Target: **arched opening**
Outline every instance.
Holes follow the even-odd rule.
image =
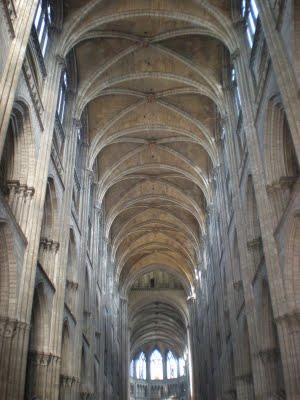
[[[76,311],[76,298],[78,286],[78,278],[77,280],[78,267],[77,262],[78,262],[76,242],[74,233],[73,229],[70,229],[69,240],[68,252],[67,265],[66,284],[65,297],[65,301],[68,307],[74,315]]]
[[[46,374],[46,368],[51,360],[47,350],[49,342],[49,331],[50,333],[49,319],[50,318],[48,301],[45,292],[44,284],[40,283],[36,288],[34,294],[31,319],[29,345],[27,363],[26,383],[25,387],[26,389],[25,400],[31,400],[36,397],[39,398],[43,398],[45,388],[41,380],[45,372]]]
[[[150,374],[151,380],[161,380],[164,378],[163,373],[163,359],[162,355],[158,349],[155,349],[152,353],[150,357]]]
[[[27,185],[29,186],[32,181],[35,155],[30,121],[29,116],[29,111],[26,105],[22,101],[17,101],[14,105],[6,135],[5,142],[0,164],[0,189],[6,194],[8,194],[14,185]]]
[[[45,200],[44,205],[43,219],[42,223],[41,240],[45,240],[50,241],[57,237],[56,234],[56,230],[58,214],[58,205],[55,185],[53,177],[49,177],[47,183]]]
[[[135,361],[135,365],[136,371],[135,370],[136,377],[137,379],[141,379],[145,380],[146,378],[147,371],[146,370],[146,357],[144,352],[143,351]]]
[[[68,320],[66,319],[63,324],[62,332],[61,355],[60,379],[59,400],[65,400],[70,398],[71,394],[73,377],[72,376],[72,352],[71,345],[70,330]]]
[[[69,326],[67,320],[65,320],[63,326],[62,335],[61,356],[61,375],[68,376],[70,372],[71,361],[70,358],[70,352],[71,348],[70,337]]]
[[[35,152],[34,143],[29,115],[29,111],[26,105],[21,101],[16,101],[12,111],[8,128],[5,139],[3,151],[0,162],[0,191],[8,203],[14,216],[20,226],[24,231],[23,220],[23,216],[25,215],[29,205],[29,200],[34,194],[34,188],[32,187],[35,171]]]
[[[178,359],[174,357],[173,353],[170,350],[167,354],[167,379],[176,379],[178,376]]]
[[[283,214],[289,202],[295,181],[299,178],[299,164],[297,159],[293,142],[285,111],[279,97],[275,95],[269,102],[267,110],[265,141],[265,169],[269,195],[273,205],[276,221],[275,227]]]
[[[58,204],[56,190],[54,180],[52,177],[48,177],[46,191],[44,206],[40,240],[40,245],[38,257],[38,261],[51,280],[53,280],[55,276],[56,270],[56,266],[55,257],[57,252],[59,248],[59,243],[57,242],[58,232]]]
[[[80,391],[82,395],[86,395],[88,392],[88,373],[87,356],[86,351],[84,347],[84,345],[82,345],[81,355],[80,372]]]
[[[0,165],[0,186],[1,190],[4,195],[8,195],[9,191],[9,182],[14,180],[16,173],[15,171],[17,167],[14,168],[14,155],[15,151],[14,146],[14,137],[17,135],[13,132],[17,131],[16,122],[13,117],[12,119],[11,117],[6,137],[3,152]]]

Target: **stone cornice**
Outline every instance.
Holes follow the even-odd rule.
[[[28,53],[26,53],[23,63],[23,71],[27,85],[36,113],[40,126],[42,130],[44,129],[42,121],[42,115],[44,111],[44,109],[42,101],[40,95],[38,86],[33,73],[31,64],[29,60]]]
[[[17,16],[15,7],[14,2],[13,0],[2,0],[2,8],[4,9],[5,17],[6,15],[6,20],[11,37],[13,38],[15,37],[14,22]]]

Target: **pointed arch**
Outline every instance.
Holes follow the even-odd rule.
[[[21,185],[31,186],[34,178],[35,156],[35,148],[33,135],[31,125],[29,109],[26,103],[22,100],[17,100],[14,104],[11,115],[8,129],[6,135],[3,151],[0,164],[0,184],[2,189],[7,190],[9,185],[13,182],[17,182]]]
[[[66,319],[63,324],[62,335],[61,356],[61,375],[68,376],[70,372],[71,361],[70,358],[71,343],[70,334],[70,329],[69,324],[67,319]]]
[[[52,240],[57,237],[56,232],[57,234],[58,216],[58,201],[56,191],[55,183],[53,178],[49,177],[47,182],[45,202],[44,205],[44,210],[42,226],[41,238],[44,239]]]
[[[155,348],[150,356],[150,374],[151,380],[163,380],[164,376],[163,375],[163,358],[161,353],[156,347],[156,350]]]

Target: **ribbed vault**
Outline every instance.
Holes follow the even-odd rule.
[[[154,290],[142,290],[139,302],[130,304],[131,352],[151,342],[160,341],[168,343],[180,353],[186,343],[186,328],[188,323],[186,298],[192,295],[196,269],[201,261],[200,249],[205,227],[207,209],[212,199],[211,180],[213,168],[218,164],[215,133],[216,117],[225,115],[221,82],[223,57],[227,50],[234,52],[236,39],[229,19],[230,1],[220,0],[205,1],[179,0],[144,0],[96,1],[70,0],[64,10],[67,20],[60,54],[66,55],[73,48],[75,52],[79,79],[76,112],[79,119],[83,109],[87,110],[89,125],[89,168],[94,172],[98,205],[105,210],[105,236],[110,245],[115,268],[115,278],[122,294],[127,297],[133,290],[134,282],[142,276],[156,270],[164,271],[179,281],[182,289],[174,291],[166,287],[160,301],[161,292]]]

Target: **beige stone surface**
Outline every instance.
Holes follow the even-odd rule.
[[[149,378],[149,354],[157,347],[164,356],[170,349],[178,357],[186,356],[186,375],[175,383],[178,398],[186,400],[247,399],[300,399],[300,195],[299,5],[295,0],[255,0],[258,12],[252,47],[246,37],[253,0],[247,1],[245,16],[239,0],[68,0],[51,2],[32,0],[0,0],[0,216],[0,397],[4,400],[74,400],[85,399],[118,400],[164,398],[171,395],[170,383],[130,382],[129,363],[143,351],[147,356],[147,374]],[[38,36],[33,24],[39,2],[46,22],[44,35]],[[49,37],[44,57],[39,41],[44,40]],[[62,119],[61,98],[65,106]],[[62,82],[66,71],[67,85]]]

